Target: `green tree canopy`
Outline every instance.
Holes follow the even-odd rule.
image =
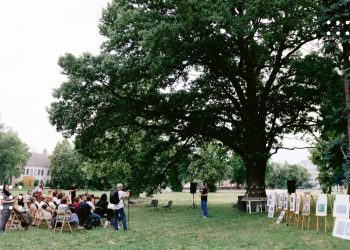
[[[315,143],[316,149],[311,151],[312,156],[312,160],[318,167],[320,172],[319,179],[321,185],[324,192],[330,193],[337,180],[339,185],[341,180],[348,185],[348,192],[350,195],[350,150],[349,145],[350,125],[349,121],[350,113],[350,103],[349,84],[345,81],[341,81],[338,76],[327,84],[327,96],[322,100],[320,112],[320,135]],[[333,59],[334,63],[333,67],[343,71],[344,76],[350,65],[350,41],[346,32],[349,32],[350,8],[350,1],[336,0],[323,0],[323,11],[320,28],[320,33],[324,41],[324,52]]]
[[[241,157],[245,165],[248,195],[265,196],[265,178],[266,164],[270,156],[282,146],[283,134],[314,130],[316,116],[323,93],[321,86],[325,79],[334,74],[327,60],[314,54],[303,56],[301,52],[302,47],[312,41],[318,25],[317,18],[320,11],[320,1],[314,0],[275,1],[271,0],[241,0],[227,1],[181,0],[159,1],[129,0],[115,0],[104,10],[100,25],[100,32],[105,38],[100,55],[94,56],[87,53],[79,57],[67,54],[58,60],[68,80],[53,92],[56,99],[49,109],[50,121],[67,136],[76,135],[76,147],[87,156],[98,149],[101,141],[114,145],[124,130],[135,131],[141,128],[172,142],[189,143],[204,140],[218,140]],[[159,169],[159,175],[165,175],[165,169]],[[148,182],[144,175],[141,182]],[[111,139],[110,134],[119,134]]]
[[[17,134],[10,129],[6,129],[3,124],[0,124],[0,183],[8,182],[13,176],[18,177],[23,171],[23,167],[28,160],[30,156],[27,145],[21,141]]]
[[[187,169],[189,182],[194,182],[194,180],[199,180],[207,185],[208,189],[213,192],[217,190],[217,184],[225,178],[229,169],[230,165],[230,156],[227,149],[223,147],[215,141],[207,142],[200,145],[191,156],[190,163]]]
[[[244,163],[242,159],[242,158],[235,154],[231,157],[230,164],[231,165],[229,171],[228,176],[231,182],[231,183],[235,183],[239,185],[244,185],[246,182],[246,171]]]
[[[53,187],[65,189],[70,189],[74,182],[79,187],[84,187],[86,178],[84,173],[82,170],[83,159],[74,149],[67,139],[65,139],[61,142],[57,143],[52,155],[50,157],[50,166],[49,166],[51,174],[51,184]]]
[[[295,180],[296,182],[296,186],[298,187],[303,186],[304,183],[307,184],[309,177],[309,173],[308,173],[306,168],[302,166],[294,164],[289,164],[285,163],[283,164],[275,163],[271,163],[271,169],[269,174],[267,177],[267,184],[269,187],[276,188],[287,188],[287,180]]]

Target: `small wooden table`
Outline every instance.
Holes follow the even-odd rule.
[[[252,213],[251,208],[252,203],[257,203],[257,207],[256,212],[258,212],[262,213],[263,209],[263,205],[266,212],[266,206],[267,198],[265,197],[245,197],[241,199],[246,202],[246,209],[247,213],[251,214]]]

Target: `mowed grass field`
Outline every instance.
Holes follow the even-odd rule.
[[[187,192],[178,193],[174,192],[158,194],[153,197],[159,199],[159,206],[165,206],[168,200],[173,200],[173,211],[169,213],[148,211],[146,208],[152,198],[145,198],[131,199],[137,203],[129,207],[128,232],[120,231],[116,232],[110,227],[106,228],[100,227],[89,231],[81,230],[72,234],[68,232],[58,233],[47,229],[31,227],[28,231],[16,230],[11,230],[0,236],[0,249],[8,250],[13,249],[41,249],[45,250],[54,249],[212,249],[303,249],[307,250],[316,249],[350,249],[350,241],[339,239],[331,236],[331,232],[324,233],[324,231],[316,232],[314,227],[307,231],[295,226],[287,226],[283,223],[279,225],[275,224],[276,218],[272,219],[267,218],[267,214],[248,214],[238,211],[233,205],[237,200],[237,196],[243,192],[231,191],[222,191],[215,193],[209,193],[208,203],[209,213],[209,218],[203,218],[201,215],[199,195],[195,195],[195,202],[198,208],[192,209],[192,195]],[[102,192],[95,192],[97,196]]]

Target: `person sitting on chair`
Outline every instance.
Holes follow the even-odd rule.
[[[99,207],[106,210],[108,206],[107,196],[106,194],[102,194],[100,200],[97,202],[96,207]]]
[[[100,225],[100,216],[92,212],[91,211],[92,208],[91,207],[86,201],[86,197],[84,194],[81,198],[80,203],[78,207],[78,211],[79,215],[83,220],[84,223],[87,224],[91,221],[93,225],[98,226],[96,225]]]
[[[42,211],[42,214],[40,214],[41,219],[50,220],[52,219],[52,216],[55,210],[50,207],[49,202],[50,198],[51,197],[47,196],[39,203],[39,209],[43,210]]]
[[[67,218],[69,222],[70,221],[73,221],[75,226],[78,227],[79,227],[79,219],[76,213],[73,213],[71,212],[67,203],[67,198],[65,197],[63,197],[60,202],[60,206],[59,204],[57,211],[58,216],[63,213],[64,214],[68,214]]]

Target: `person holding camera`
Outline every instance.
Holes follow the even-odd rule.
[[[4,185],[2,193],[2,199],[0,199],[2,208],[1,212],[0,229],[0,233],[3,233],[5,230],[8,219],[9,221],[10,213],[10,206],[12,210],[13,209],[12,205],[16,202],[16,197],[12,197],[11,193],[10,192],[9,193],[10,189],[9,185]]]
[[[130,191],[124,192],[123,189],[123,184],[119,183],[118,185],[117,183],[117,190],[111,193],[110,197],[110,201],[112,205],[112,209],[114,210],[114,218],[113,223],[115,231],[116,230],[118,230],[118,216],[121,217],[124,232],[125,231],[127,230],[127,223],[124,209],[125,205],[124,198],[128,198],[130,193]]]

